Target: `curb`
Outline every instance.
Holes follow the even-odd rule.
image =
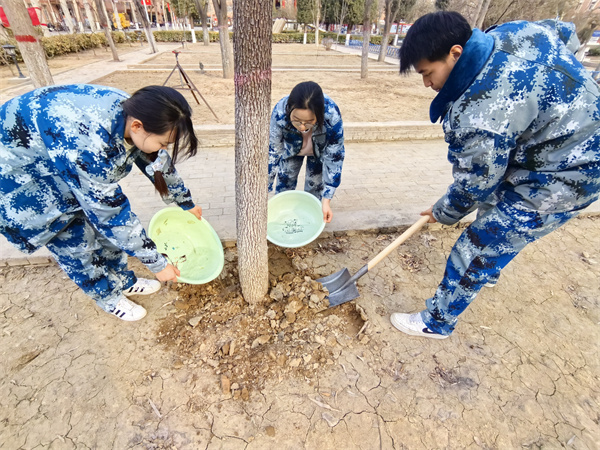
[[[444,139],[444,133],[440,123],[433,124],[426,121],[395,121],[393,122],[352,122],[344,123],[344,141],[353,143],[383,141],[398,141]],[[195,125],[194,129],[202,147],[235,147],[235,125],[230,124],[222,125]]]

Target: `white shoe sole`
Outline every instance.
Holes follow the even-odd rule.
[[[397,313],[393,313],[390,317],[390,321],[393,326],[398,330],[406,334],[413,336],[428,338],[433,339],[445,339],[449,337],[449,336],[431,332],[432,333],[428,333],[421,331],[417,331],[407,327],[399,321],[397,319]]]
[[[130,291],[128,290],[132,288],[128,288],[127,290],[123,291],[123,295],[127,296],[127,297],[131,296],[142,295],[150,295],[160,291],[160,290],[162,286],[160,282],[158,282],[158,284],[153,288],[149,287],[145,287],[142,291]]]

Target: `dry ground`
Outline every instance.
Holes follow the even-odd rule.
[[[579,218],[524,250],[505,271],[495,289],[485,289],[463,316],[453,336],[441,342],[405,336],[391,328],[388,317],[392,311],[419,311],[442,277],[446,256],[461,230],[453,227],[428,228],[415,236],[359,281],[360,299],[344,306],[320,310],[317,290],[304,276],[318,277],[346,267],[353,273],[397,234],[354,234],[325,237],[304,248],[291,251],[270,247],[271,292],[264,306],[249,308],[241,299],[235,270],[236,248],[226,248],[226,268],[218,279],[205,286],[169,286],[151,297],[137,297],[150,313],[139,323],[123,323],[101,312],[56,266],[4,268],[0,272],[0,399],[0,449],[109,449],[363,449],[554,448],[596,449],[600,443],[599,384],[600,218]],[[131,261],[139,275],[145,273],[143,266]]]

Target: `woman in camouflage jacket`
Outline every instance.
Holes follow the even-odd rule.
[[[202,210],[197,206],[172,165],[183,149],[186,156],[194,156],[197,146],[191,120],[191,109],[182,95],[170,87],[150,86],[139,90],[130,97],[124,92],[108,87],[87,85],[46,86],[11,100],[0,107],[0,232],[21,251],[31,253],[45,245],[68,276],[104,310],[124,320],[140,320],[146,313],[144,308],[128,300],[124,295],[152,294],[161,288],[160,281],[136,278],[132,271],[127,270],[127,255],[136,257],[161,281],[176,280],[179,271],[162,256],[147,235],[118,184],[119,180],[128,174],[134,162],[155,185],[166,203],[173,202],[201,218]],[[165,149],[172,145],[173,159]]]

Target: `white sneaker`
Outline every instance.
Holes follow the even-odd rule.
[[[142,278],[138,278],[136,283],[122,293],[127,296],[138,295],[149,295],[159,291],[161,288],[161,283],[157,280],[153,280]]]
[[[113,315],[124,321],[136,321],[141,319],[146,316],[147,312],[145,308],[129,300],[125,297],[121,297],[114,308],[109,313]]]
[[[496,283],[489,282],[485,284],[484,287],[488,288],[492,288],[496,286]]]
[[[410,335],[436,339],[444,339],[450,336],[439,334],[429,329],[422,319],[420,313],[411,314],[393,313],[390,318],[392,325],[398,330]]]

